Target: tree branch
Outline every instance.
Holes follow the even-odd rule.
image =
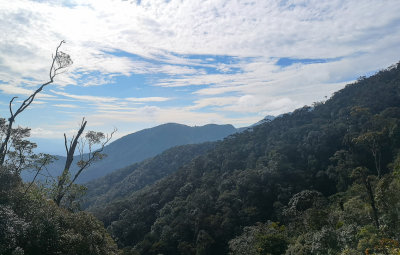
[[[64,142],[67,155],[68,155],[69,151],[68,152],[67,140],[65,132],[64,134]]]
[[[95,136],[99,134],[98,132],[94,137],[89,136],[86,133],[86,137],[88,140],[88,145],[90,149],[87,161],[83,160],[83,154],[85,141],[81,141],[80,148],[81,160],[78,162],[79,170],[77,171],[72,179],[67,181],[67,177],[70,173],[69,171],[71,164],[73,160],[73,155],[79,140],[85,127],[87,122],[83,119],[79,130],[77,134],[73,139],[69,148],[65,167],[60,179],[59,180],[57,190],[55,195],[54,200],[57,205],[60,205],[62,199],[66,195],[82,172],[90,166],[94,162],[98,159],[101,159],[101,153],[104,149],[106,145],[112,138],[117,129],[115,127],[111,134],[106,137],[105,141],[101,143],[101,148],[93,152],[91,150],[92,143],[99,143],[100,139]],[[100,138],[105,136],[100,132]],[[92,134],[91,131],[87,133]]]
[[[12,111],[12,104],[15,99],[19,97],[16,96],[12,98],[9,103],[9,107],[10,115],[11,117],[9,118],[13,118],[14,115]]]
[[[60,205],[60,203],[63,197],[64,197],[65,191],[64,185],[66,181],[67,176],[68,176],[71,165],[73,161],[73,158],[76,147],[78,143],[79,138],[83,132],[86,126],[87,122],[83,117],[82,123],[80,127],[76,136],[77,137],[74,137],[68,150],[67,157],[65,164],[65,166],[61,176],[58,182],[57,189],[54,200],[57,205]]]
[[[50,156],[46,156],[48,157],[45,157],[42,163],[37,169],[36,173],[33,179],[25,190],[23,194],[24,196],[30,188],[32,186],[40,172],[42,171],[43,167],[44,167],[49,163],[51,163],[52,159],[52,157]]]
[[[92,153],[89,152],[89,157],[88,159],[82,167],[78,170],[70,184],[68,185],[67,189],[69,189],[79,176],[83,170],[90,166],[94,161],[96,159],[96,155],[101,153],[104,149],[105,145],[111,140],[113,135],[117,130],[116,127],[110,135],[109,137],[107,134],[107,137],[105,141],[102,144],[101,148]]]

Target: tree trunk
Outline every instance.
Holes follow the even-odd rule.
[[[364,184],[367,190],[368,195],[370,200],[370,204],[372,208],[373,212],[373,216],[375,224],[378,230],[379,228],[379,222],[378,211],[375,204],[375,201],[371,184],[368,178],[369,177],[367,177],[364,182]]]

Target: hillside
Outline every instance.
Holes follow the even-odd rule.
[[[87,191],[83,200],[83,207],[101,207],[112,201],[112,200],[124,198],[133,192],[141,189],[148,185],[152,184],[175,171],[198,156],[201,155],[214,148],[215,143],[207,142],[207,143],[183,145],[171,148],[154,157],[115,171],[105,176],[92,181],[85,184]]]
[[[155,156],[159,154],[165,150],[175,146],[200,143],[219,140],[236,132],[236,129],[231,125],[222,125],[210,124],[202,126],[198,126],[192,127],[180,124],[172,123],[168,123],[151,128],[142,130],[125,136],[116,140],[105,147],[104,152],[107,156],[100,161],[95,163],[81,174],[77,181],[79,183],[84,183],[106,175],[116,170],[133,164]],[[59,175],[64,167],[65,157],[61,156],[57,156],[58,160],[48,166],[49,171],[55,176]],[[27,172],[25,172],[23,178],[28,181],[33,177]],[[75,162],[79,161],[75,158]],[[76,168],[75,164],[72,165]]]
[[[154,184],[136,192],[120,201],[116,196],[114,202],[103,208],[97,208],[95,212],[127,254],[228,254],[286,254],[395,254],[399,242],[400,199],[396,192],[400,185],[400,63],[369,78],[363,78],[336,93],[326,102],[315,103],[313,107],[306,106],[293,112],[229,137],[218,143],[214,149],[190,162],[174,173]]]

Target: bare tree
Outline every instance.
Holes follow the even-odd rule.
[[[13,102],[17,97],[12,98],[9,103],[9,108],[10,116],[8,119],[8,124],[4,123],[5,130],[4,131],[4,139],[2,139],[0,146],[0,166],[3,166],[7,155],[9,151],[10,145],[9,147],[10,140],[13,134],[13,124],[17,116],[25,110],[33,101],[39,92],[40,93],[44,87],[54,82],[54,78],[64,70],[67,67],[73,63],[69,55],[59,50],[63,43],[66,43],[62,40],[57,47],[55,53],[52,57],[52,61],[51,66],[49,72],[49,81],[45,82],[35,91],[27,98],[23,101],[16,111],[13,111]]]
[[[69,143],[65,133],[64,136],[64,140],[67,156],[63,172],[58,178],[57,184],[54,195],[54,200],[57,205],[60,205],[62,200],[71,189],[75,182],[82,172],[95,162],[102,159],[106,155],[102,153],[105,146],[111,140],[113,135],[116,131],[116,129],[108,135],[105,135],[101,132],[89,131],[82,137],[87,121],[83,118],[76,136],[73,136]],[[79,161],[77,162],[78,170],[74,173],[72,178],[71,166],[74,160],[74,155],[77,148],[79,153]],[[93,150],[93,149],[97,144],[100,148]],[[85,153],[85,149],[87,146],[88,152]]]
[[[380,225],[379,222],[379,213],[377,208],[376,205],[375,197],[373,192],[373,188],[371,182],[373,181],[374,177],[375,176],[369,176],[368,174],[369,170],[365,167],[356,167],[352,172],[351,177],[356,181],[364,185],[366,191],[369,199],[369,203],[372,209],[374,223],[378,230]]]

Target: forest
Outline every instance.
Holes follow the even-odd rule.
[[[23,182],[20,175],[25,167],[41,167],[50,161],[42,155],[32,155],[31,150],[35,145],[29,142],[29,128],[14,128],[8,144],[14,150],[3,151],[0,173],[0,254],[194,254],[198,255],[227,254],[293,255],[320,254],[400,254],[400,137],[400,62],[367,78],[363,77],[334,94],[330,99],[304,107],[230,136],[219,142],[176,147],[148,160],[117,171],[84,187],[71,182],[71,173],[62,174],[56,183],[49,185],[39,183]],[[3,143],[12,122],[4,118],[0,122],[0,136]],[[60,179],[62,186],[70,182],[59,201]],[[92,156],[101,158],[100,153]]]

